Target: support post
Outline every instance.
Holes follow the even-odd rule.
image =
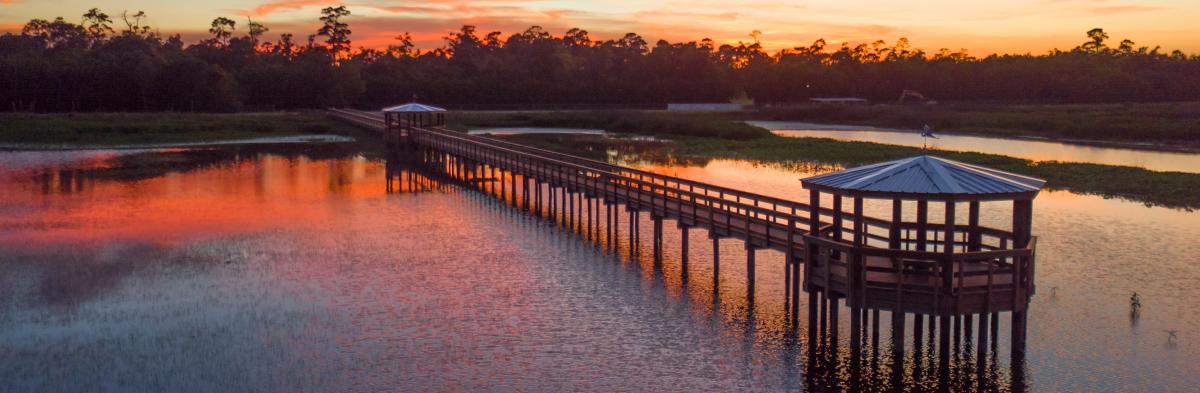
[[[681,278],[683,282],[687,281],[689,269],[688,267],[689,253],[689,231],[690,227],[681,221],[678,225],[680,230],[681,244],[680,256],[681,262]]]
[[[719,287],[720,263],[720,248],[719,237],[712,232],[710,232],[710,237],[712,241],[713,259],[713,288],[715,293]]]
[[[956,263],[953,259],[953,251],[955,212],[955,202],[952,198],[945,201],[945,202],[945,209],[943,245],[942,276],[942,297],[944,301],[939,304],[939,379],[943,384],[949,379],[950,337],[952,333],[957,335],[957,331],[951,331],[951,305],[957,306],[958,303],[954,280],[956,267]]]
[[[847,274],[847,304],[851,310],[851,345],[852,355],[857,355],[861,349],[861,308],[864,304],[862,297],[865,293],[863,278],[864,272],[863,259],[859,250],[865,243],[865,230],[863,218],[863,197],[855,196],[853,200],[854,219],[853,224],[853,240],[855,248],[851,255],[848,255],[849,267]]]
[[[927,247],[927,228],[928,202],[924,198],[917,201],[917,245],[916,249],[920,251],[926,251]]]
[[[663,226],[663,218],[654,214],[651,216],[653,228],[653,246],[652,244],[653,252],[653,258],[656,265],[661,263],[662,257]]]
[[[755,293],[756,247],[747,240],[746,246],[747,258],[747,297],[749,306],[753,308]]]
[[[593,206],[592,198],[588,198],[588,194],[583,194],[583,205],[588,207],[588,220],[587,224],[588,228],[587,232],[586,237],[588,241],[592,240],[592,216],[595,212],[595,208],[591,207]]]

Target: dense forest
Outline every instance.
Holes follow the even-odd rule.
[[[416,98],[448,106],[569,104],[586,105],[658,105],[668,102],[725,102],[731,99],[750,99],[759,104],[797,102],[820,96],[851,96],[893,101],[905,90],[917,91],[932,99],[1040,102],[1131,102],[1200,100],[1200,56],[1139,46],[1127,39],[1114,46],[1105,31],[1093,28],[1079,47],[1036,55],[992,55],[978,59],[962,51],[914,49],[907,40],[832,47],[819,39],[809,46],[768,53],[756,42],[717,46],[710,40],[680,43],[661,41],[650,44],[633,32],[618,39],[593,40],[585,30],[573,29],[558,37],[537,26],[504,38],[500,32],[483,33],[468,25],[446,35],[444,47],[418,51],[407,33],[386,49],[353,48],[347,7],[329,7],[322,10],[320,30],[303,39],[285,33],[273,41],[266,38],[269,27],[250,21],[245,27],[223,16],[211,22],[211,38],[187,45],[179,35],[163,36],[144,24],[145,13],[123,13],[115,18],[95,8],[85,13],[78,25],[61,18],[29,20],[20,33],[0,35],[0,110],[44,112],[73,111],[222,111],[287,109],[338,106],[380,107]]]

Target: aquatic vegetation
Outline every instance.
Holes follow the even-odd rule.
[[[327,119],[321,112],[274,112],[269,113],[213,114],[181,113],[108,113],[34,114],[12,113],[0,114],[0,143],[63,145],[111,145],[211,141],[215,140],[312,134],[362,134],[358,129]]]

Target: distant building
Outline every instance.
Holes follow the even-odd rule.
[[[868,103],[868,100],[863,98],[849,97],[819,97],[817,98],[812,98],[808,101],[815,103],[822,104],[849,105],[864,105]]]
[[[731,103],[667,103],[667,111],[740,111],[746,109],[746,105]]]

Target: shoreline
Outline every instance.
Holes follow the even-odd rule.
[[[606,151],[611,148],[622,149],[653,162],[703,162],[708,159],[729,159],[758,161],[764,163],[805,162],[852,167],[928,153],[920,148],[871,142],[843,141],[825,138],[795,138],[773,135],[769,137],[744,141],[734,141],[716,138],[682,138],[672,143],[639,149],[635,147],[613,145],[614,141],[583,136],[569,140],[533,135],[513,136],[515,142],[564,153],[585,156],[590,153]],[[980,165],[1047,180],[1047,189],[1069,190],[1076,193],[1120,198],[1156,206],[1192,211],[1200,209],[1200,198],[1189,190],[1200,189],[1200,173],[1154,171],[1131,166],[1064,162],[1039,162],[1007,155],[937,150],[935,154],[953,160]]]
[[[982,132],[978,132],[955,130],[944,131],[936,130],[939,134],[1013,140],[1047,142],[1096,147],[1115,148],[1143,151],[1185,153],[1200,154],[1200,145],[1169,144],[1146,142],[1128,142],[1067,138],[1060,138],[1030,135],[998,135]],[[760,124],[781,123],[794,124],[817,131],[866,131],[908,133],[921,133],[922,130],[874,126],[864,124],[842,123],[819,123],[808,121],[769,120],[742,120],[748,124],[774,131]]]
[[[342,135],[322,134],[306,134],[289,136],[227,139],[193,142],[154,143],[136,144],[105,145],[85,144],[40,144],[0,143],[0,152],[7,151],[72,151],[95,150],[129,150],[175,148],[268,144],[328,143],[344,143],[358,141],[354,138]]]

